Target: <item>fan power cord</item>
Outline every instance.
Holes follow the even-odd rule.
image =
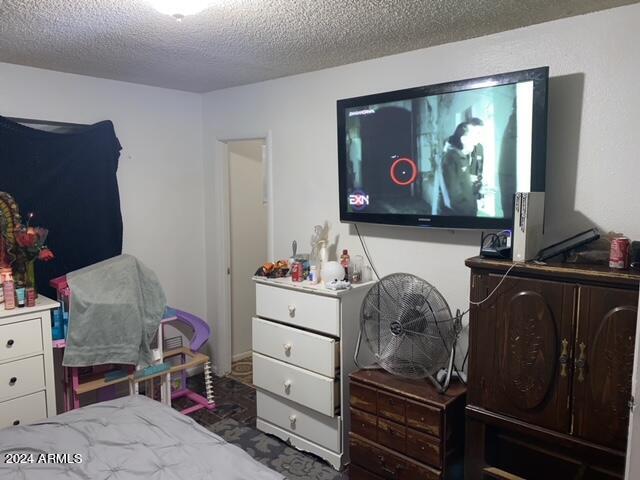
[[[374,363],[370,365],[364,366],[359,363],[358,358],[360,350],[362,338],[362,328],[359,328],[358,336],[353,358],[355,366],[359,369],[364,370],[372,370],[380,368],[380,364]]]
[[[504,282],[510,273],[517,265],[515,262],[503,275],[497,286],[482,300],[477,302],[469,300],[470,305],[479,306],[487,301],[497,292],[500,287]],[[454,370],[458,373],[459,379],[461,373],[464,374],[464,370],[468,360],[469,354],[469,348],[467,345],[467,349],[464,356],[461,368],[462,373],[458,371],[457,367],[454,361]],[[470,312],[471,308],[469,308],[463,312],[459,316],[460,321],[464,316]]]
[[[380,281],[381,278],[376,268],[375,267],[363,237],[362,236],[359,231],[359,229],[357,223],[353,223],[360,242],[366,257],[378,281]]]
[[[470,305],[479,306],[487,301],[497,292],[500,287],[504,282],[510,273],[517,265],[515,262],[503,275],[497,286],[482,300],[476,302],[469,300]],[[466,385],[466,382],[462,378],[466,364],[468,360],[469,352],[469,348],[467,345],[467,349],[463,358],[462,365],[459,371],[454,360],[453,368],[461,382]],[[462,318],[470,312],[471,308],[469,308],[463,312],[456,315],[456,317],[452,317],[452,319],[457,319],[461,322]],[[440,335],[442,339],[442,335],[440,334]]]
[[[469,300],[470,305],[478,306],[481,305],[491,298],[497,291],[506,279],[509,274],[517,265],[517,263],[513,263],[511,267],[505,272],[497,286],[486,296],[483,300],[476,302]],[[465,313],[466,315],[470,310],[469,308]]]

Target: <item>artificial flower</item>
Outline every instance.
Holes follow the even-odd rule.
[[[53,260],[55,257],[52,251],[47,247],[43,247],[40,251],[38,255],[38,259],[42,261],[47,262]]]

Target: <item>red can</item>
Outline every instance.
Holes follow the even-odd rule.
[[[626,237],[618,237],[611,240],[609,264],[609,268],[624,269],[629,269],[629,260],[630,240]]]
[[[291,277],[293,282],[302,282],[304,278],[303,271],[303,266],[302,262],[297,262],[297,261],[292,263],[291,268]]]

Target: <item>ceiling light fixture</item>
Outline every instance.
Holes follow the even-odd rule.
[[[209,7],[213,2],[210,0],[148,0],[148,3],[159,12],[168,15],[170,15],[180,21],[186,16],[197,14]]]

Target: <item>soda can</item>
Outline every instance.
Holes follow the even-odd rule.
[[[291,277],[293,282],[302,282],[304,278],[303,271],[303,266],[302,262],[298,262],[296,261],[292,263],[291,268]]]
[[[626,237],[618,237],[611,240],[609,264],[609,268],[622,269],[629,269],[629,258],[630,240]]]

